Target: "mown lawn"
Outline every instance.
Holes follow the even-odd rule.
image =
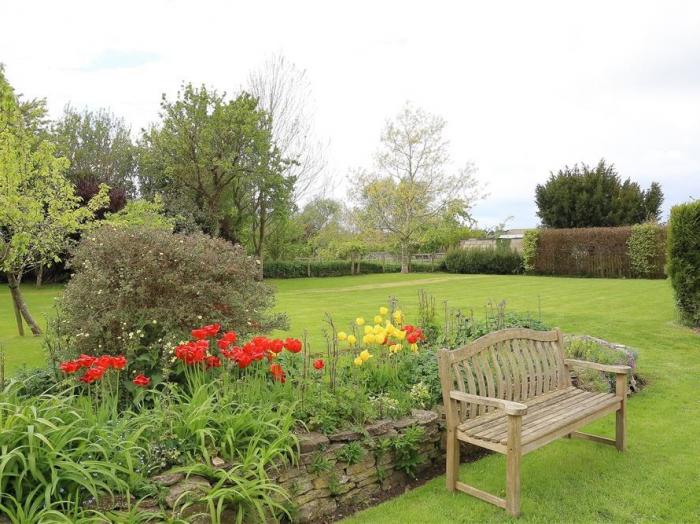
[[[523,458],[522,491],[522,521],[553,522],[631,521],[700,522],[700,335],[677,325],[670,286],[666,281],[575,279],[539,277],[424,274],[392,275],[272,281],[278,292],[278,309],[289,313],[291,334],[297,336],[308,328],[313,351],[323,350],[322,325],[324,311],[332,313],[338,325],[345,325],[358,316],[370,317],[389,296],[397,296],[410,319],[415,317],[418,289],[424,288],[436,297],[439,311],[443,299],[454,307],[473,308],[476,314],[483,314],[485,303],[506,300],[509,310],[537,314],[540,307],[543,320],[570,333],[585,333],[637,347],[640,354],[640,370],[650,381],[648,387],[629,401],[628,452],[621,454],[611,447],[582,441],[558,441]],[[462,494],[446,493],[442,476],[409,493],[349,518],[350,523],[454,523],[510,520],[502,510]],[[0,299],[0,341],[5,347],[10,370],[24,362],[36,364],[42,362],[39,340],[29,337],[21,341],[15,335],[8,294]],[[461,477],[466,481],[504,496],[504,458],[494,455],[461,467]],[[35,289],[27,287],[25,292],[36,316],[49,311],[58,288]],[[613,416],[592,425],[588,430],[613,435]]]

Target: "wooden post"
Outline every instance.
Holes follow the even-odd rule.
[[[522,415],[507,415],[508,419],[507,458],[506,485],[506,510],[512,515],[517,517],[520,512],[520,475],[521,453],[521,439],[522,419]]]
[[[620,451],[624,451],[626,447],[626,433],[625,428],[626,406],[628,382],[627,374],[619,373],[616,376],[616,395],[621,398],[621,406],[616,412],[616,448]]]
[[[455,492],[459,474],[460,454],[460,446],[456,433],[459,420],[457,412],[457,402],[450,397],[450,392],[452,389],[452,383],[450,377],[449,350],[444,349],[438,350],[438,357],[439,373],[445,409],[447,431],[446,438],[446,487],[448,491]]]

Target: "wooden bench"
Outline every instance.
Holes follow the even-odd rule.
[[[539,331],[517,328],[491,333],[460,349],[438,351],[439,370],[447,421],[447,452],[446,481],[448,491],[459,490],[501,507],[516,517],[520,512],[520,457],[560,437],[575,437],[614,445],[622,452],[625,447],[625,418],[628,366],[616,366],[566,359],[563,350],[563,338],[560,331]],[[506,499],[499,497],[458,481],[459,455],[459,440],[506,455]],[[616,393],[593,393],[572,387],[570,367],[583,367],[616,374]],[[616,436],[615,440],[576,431],[581,427],[611,412],[616,412]]]

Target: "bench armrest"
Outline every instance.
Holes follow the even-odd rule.
[[[573,359],[565,359],[564,361],[566,365],[577,367],[581,367],[606,372],[621,374],[628,374],[632,367],[625,365],[609,365],[592,362]]]
[[[505,410],[506,413],[510,415],[523,415],[527,413],[527,405],[520,403],[496,398],[473,395],[454,390],[450,392],[450,397],[454,400],[494,407]]]

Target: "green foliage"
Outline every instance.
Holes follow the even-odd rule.
[[[627,352],[619,351],[590,339],[575,338],[568,341],[565,347],[565,352],[568,358],[613,365],[628,365],[635,369],[638,355],[634,352]],[[606,373],[594,370],[580,368],[575,370],[577,375],[577,386],[590,391],[603,392],[614,392],[616,378],[614,373]]]
[[[271,514],[283,515],[286,511],[280,502],[287,495],[269,479],[268,472],[294,458],[296,446],[292,431],[295,422],[290,405],[242,404],[236,385],[229,381],[216,380],[187,393],[176,386],[148,392],[148,402],[138,404],[134,411],[123,410],[117,415],[113,412],[114,404],[94,391],[89,395],[82,395],[79,389],[60,390],[54,395],[26,398],[18,381],[0,394],[0,446],[6,450],[0,470],[0,510],[25,522],[64,522],[54,519],[54,511],[71,516],[65,522],[115,522],[110,516],[84,509],[83,503],[89,498],[109,498],[114,495],[152,495],[154,490],[147,477],[174,463],[163,463],[151,454],[152,445],[168,435],[174,435],[173,443],[178,451],[180,470],[189,475],[203,475],[212,481],[212,488],[202,499],[210,516],[217,521],[226,506],[247,517],[246,521]],[[212,456],[220,456],[233,466],[224,470],[208,467]],[[184,498],[177,503],[178,510],[187,506]]]
[[[700,201],[696,201],[672,207],[669,221],[668,244],[668,271],[675,293],[677,306],[682,320],[692,326],[700,326]]]
[[[472,249],[456,249],[447,253],[443,262],[444,267],[447,271],[452,273],[475,274],[516,274],[522,272],[523,262],[522,256],[514,250],[507,247],[494,247],[496,248]]]
[[[642,190],[637,183],[628,179],[622,181],[614,166],[606,164],[605,160],[601,160],[593,169],[585,164],[570,167],[566,166],[556,174],[552,173],[546,184],[536,186],[536,201],[538,208],[538,214],[544,226],[556,228],[605,227],[636,224],[649,220],[659,220],[663,195],[659,183],[653,182],[648,190]]]
[[[317,474],[331,471],[333,469],[333,465],[328,459],[322,451],[319,451],[314,454],[311,461],[307,467],[308,472],[312,474]]]
[[[665,229],[656,223],[648,222],[647,223],[632,225],[631,232],[627,244],[632,274],[636,277],[643,278],[650,278],[663,274],[665,261]]]
[[[17,309],[22,311],[25,321],[31,326],[34,333],[39,334],[40,330],[29,314],[18,287],[24,273],[30,269],[59,262],[74,235],[82,229],[107,202],[107,186],[102,185],[87,206],[82,206],[82,201],[75,193],[73,185],[64,177],[69,162],[63,157],[55,157],[55,145],[32,134],[32,130],[25,128],[25,117],[20,109],[13,91],[0,68],[0,272],[6,273]],[[22,320],[18,316],[18,329],[23,335]]]
[[[347,444],[337,451],[336,454],[337,459],[350,465],[356,464],[362,461],[365,451],[361,444],[358,442],[352,442]]]
[[[525,231],[523,239],[523,268],[526,273],[532,273],[535,268],[535,260],[537,253],[539,234],[539,230],[535,229]]]
[[[117,227],[137,227],[158,229],[172,232],[176,226],[177,220],[166,215],[161,196],[156,194],[152,202],[145,199],[130,200],[124,208],[117,212],[106,214],[105,218],[97,225],[103,225],[105,224]]]
[[[270,313],[274,300],[273,291],[259,279],[261,266],[238,246],[200,234],[187,235],[146,228],[121,228],[103,226],[84,237],[74,255],[72,266],[75,272],[60,301],[61,325],[53,327],[70,336],[70,348],[73,352],[92,354],[98,353],[125,354],[141,370],[149,373],[169,369],[171,355],[166,350],[189,336],[189,331],[205,318],[210,322],[219,322],[227,329],[233,329],[243,336],[285,325],[284,316]]]
[[[205,232],[236,242],[246,241],[259,256],[271,222],[277,217],[285,218],[289,212],[294,179],[284,177],[285,160],[281,158],[271,138],[269,115],[259,108],[257,99],[246,93],[241,93],[232,100],[203,86],[199,89],[187,83],[178,93],[176,100],[170,101],[164,95],[161,105],[162,122],[144,133],[142,139],[143,152],[140,159],[139,174],[143,193],[148,196],[158,193],[162,194],[168,211],[174,215],[190,215]]]
[[[137,169],[137,150],[131,139],[131,130],[123,120],[103,109],[95,111],[88,110],[78,111],[70,106],[66,106],[63,116],[51,126],[51,139],[56,145],[57,154],[68,159],[70,165],[67,171],[67,178],[79,186],[81,181],[93,181],[97,183],[104,183],[113,188],[120,189],[133,196],[136,190],[134,183]]]
[[[412,426],[405,430],[405,432],[393,438],[389,438],[389,448],[393,451],[395,459],[394,463],[396,468],[415,478],[415,474],[418,467],[424,462],[420,454],[420,448],[425,432],[423,428],[419,426]]]

